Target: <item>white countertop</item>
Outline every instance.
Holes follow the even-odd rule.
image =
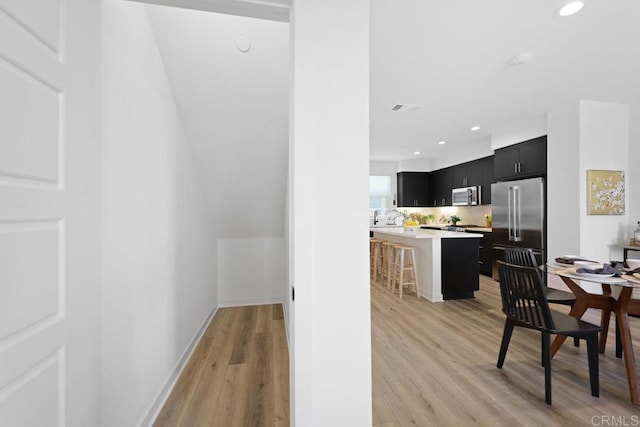
[[[484,232],[492,232],[492,228],[480,227],[469,227],[465,229],[471,231]],[[452,225],[450,224],[420,224],[420,226],[436,227],[442,229],[443,229]]]
[[[457,238],[482,238],[483,234],[478,234],[466,232],[455,232],[434,230],[422,229],[411,231],[406,230],[402,228],[377,228],[373,231],[376,233],[385,234],[409,238],[422,239]]]

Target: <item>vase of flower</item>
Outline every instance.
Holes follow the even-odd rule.
[[[453,226],[456,226],[459,221],[461,221],[460,217],[459,217],[456,215],[453,215],[449,217],[449,223],[450,221]]]

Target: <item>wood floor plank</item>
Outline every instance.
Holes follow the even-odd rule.
[[[568,340],[552,361],[553,406],[544,403],[544,376],[540,361],[540,333],[519,328],[515,329],[503,369],[497,369],[496,365],[504,321],[498,286],[492,279],[481,277],[481,287],[475,299],[432,303],[409,294],[402,301],[378,285],[371,285],[373,393],[373,417],[375,426],[398,425],[487,425],[496,426],[533,425],[558,426],[591,425],[592,416],[612,414],[629,417],[638,413],[629,400],[623,362],[614,356],[614,340],[610,340],[606,354],[600,357],[601,398],[590,395],[586,344],[576,349]],[[631,319],[634,343],[640,343],[640,319]],[[599,322],[599,312],[588,312],[592,322]],[[567,313],[568,307],[554,305],[553,309]]]
[[[290,404],[289,397],[289,365],[288,346],[283,319],[274,320],[272,331],[274,344],[272,353],[274,362],[273,367],[274,401],[274,405],[275,427],[285,427],[289,426],[289,408]]]
[[[260,426],[273,425],[274,416],[274,380],[273,371],[274,367],[273,352],[273,338],[271,334],[261,333],[257,333],[255,337],[254,351],[251,357],[249,378],[252,378],[248,385],[247,394],[247,402],[244,414],[244,426]]]
[[[240,426],[289,426],[289,374],[288,351],[284,322],[278,314],[278,305],[219,308],[154,424],[159,427]]]
[[[283,309],[281,304],[273,304],[272,307],[273,320],[283,320],[284,316]]]
[[[223,383],[225,378],[229,360],[233,350],[233,346],[229,345],[221,347],[212,347],[206,360],[197,385],[185,411],[181,421],[179,425],[186,427],[195,426],[206,426],[211,425],[215,416],[216,408],[212,403],[218,401],[222,388],[218,385]]]
[[[240,308],[242,312],[241,318],[238,322],[235,331],[235,335],[233,338],[234,349],[229,364],[244,364],[248,362],[252,349],[256,327],[256,323],[258,316],[259,306],[246,306]]]
[[[263,333],[272,331],[273,315],[273,305],[262,305],[258,307],[258,313],[256,321],[256,328],[255,333]]]
[[[213,403],[215,407],[209,426],[243,426],[245,412],[248,400],[246,393],[250,379],[250,366],[247,364],[234,364],[228,366],[219,396],[218,401]]]
[[[196,388],[200,377],[205,365],[204,362],[207,358],[209,349],[212,341],[211,337],[203,336],[178,380],[171,394],[157,418],[154,425],[159,426],[175,426],[179,425]]]

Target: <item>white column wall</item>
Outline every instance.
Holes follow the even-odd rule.
[[[587,215],[587,198],[586,177],[588,169],[619,170],[628,172],[629,162],[629,106],[625,104],[618,104],[590,101],[580,101],[580,148],[579,155],[580,235],[582,236],[580,244],[580,254],[589,257],[601,260],[610,260],[614,255],[621,256],[616,250],[610,247],[624,244],[628,220],[628,214],[619,216],[601,215]],[[626,191],[627,206],[630,192]],[[630,183],[627,175],[626,182],[628,188]]]
[[[210,221],[189,148],[148,19],[145,4],[116,0],[103,0],[102,5],[102,207],[101,211],[102,259],[102,352],[101,409],[103,426],[128,426],[148,423],[160,406],[205,324],[217,306],[215,259],[215,243]]]
[[[629,170],[627,178],[627,189],[629,205],[629,233],[632,233],[637,227],[637,222],[640,221],[640,102],[636,102],[630,105],[630,113],[629,153],[628,157],[629,161]]]
[[[292,115],[292,238],[293,280],[296,290],[296,298],[291,310],[292,339],[292,424],[299,426],[365,426],[372,424],[371,383],[370,293],[368,278],[368,230],[362,218],[367,216],[368,199],[369,150],[368,143],[369,65],[369,0],[294,0],[292,14],[293,106]],[[340,225],[320,220],[326,208],[339,209]]]
[[[579,106],[578,101],[555,107],[548,115],[547,164],[547,258],[550,260],[565,254],[578,254],[580,250],[580,213],[581,209],[579,189],[579,157],[580,147]]]

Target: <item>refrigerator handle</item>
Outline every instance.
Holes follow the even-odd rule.
[[[518,242],[522,241],[521,228],[521,200],[520,193],[521,195],[521,190],[519,186],[513,186],[514,192],[513,196],[514,202],[514,232],[513,230],[514,237],[513,241]]]
[[[508,190],[508,195],[507,193],[508,199],[507,203],[508,219],[508,235],[509,241],[514,241],[513,224],[513,215],[512,211],[513,205],[512,198],[513,200],[513,191],[514,187],[509,185]]]

